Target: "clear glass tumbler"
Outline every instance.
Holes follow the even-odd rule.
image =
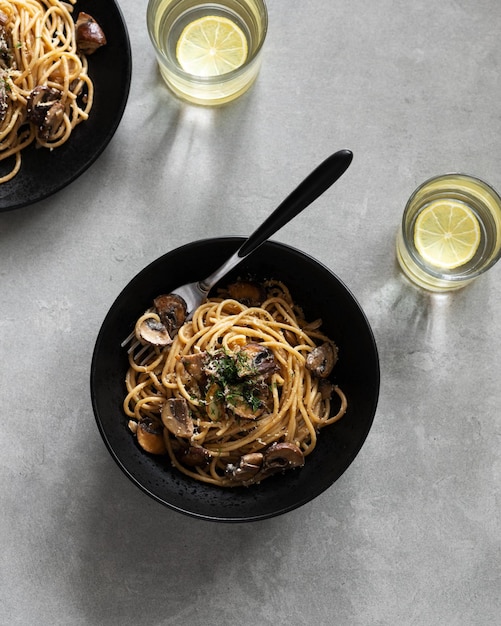
[[[218,105],[229,102],[247,91],[257,77],[261,62],[261,54],[268,27],[268,13],[264,0],[219,0],[212,2],[197,0],[149,0],[147,11],[147,27],[156,55],[162,77],[173,92],[183,99],[197,104]]]
[[[491,186],[478,178],[462,174],[447,174],[427,180],[413,193],[406,205],[397,238],[397,258],[404,273],[412,282],[430,291],[443,292],[461,288],[494,265],[501,257],[501,198]]]

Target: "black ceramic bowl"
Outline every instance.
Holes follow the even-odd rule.
[[[94,411],[98,426],[108,450],[125,474],[148,495],[170,508],[198,518],[226,522],[242,522],[269,518],[292,510],[310,501],[332,485],[345,471],[355,458],[364,443],[372,424],[378,399],[380,375],[377,350],[372,331],[361,308],[345,285],[328,269],[310,257],[290,247],[274,242],[267,242],[235,269],[227,279],[250,275],[257,279],[274,278],[282,280],[289,288],[293,297],[303,308],[307,320],[322,318],[324,331],[339,346],[339,361],[333,373],[334,379],[342,388],[348,398],[348,411],[340,421],[322,430],[316,448],[302,468],[268,478],[260,484],[247,487],[224,489],[201,483],[179,473],[164,458],[151,456],[140,449],[127,427],[127,419],[122,409],[125,387],[124,381],[127,368],[126,352],[119,344],[128,336],[136,320],[158,294],[168,292],[180,285],[203,278],[222,264],[244,241],[240,238],[221,238],[198,241],[179,248],[161,257],[142,270],[125,288],[113,304],[101,327],[94,351],[91,370],[91,392]]]

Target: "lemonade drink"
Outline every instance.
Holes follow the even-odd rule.
[[[178,96],[195,103],[217,105],[229,102],[243,93],[252,85],[258,74],[261,60],[261,52],[267,29],[267,12],[264,0],[222,0],[215,2],[204,2],[193,0],[150,0],[147,12],[148,31],[155,48],[161,74],[168,85]]]
[[[397,258],[404,273],[415,283],[431,291],[447,291],[460,288],[488,269],[501,257],[501,199],[494,189],[479,179],[461,174],[451,174],[434,178],[426,182],[417,189],[408,201],[397,238]]]

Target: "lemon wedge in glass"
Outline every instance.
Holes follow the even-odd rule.
[[[226,17],[214,15],[208,15],[195,20],[187,25],[182,32],[176,47],[176,57],[182,69],[191,74],[202,77],[220,76],[240,67],[246,60],[248,53],[248,47],[247,40],[243,31],[236,23]]]
[[[438,268],[445,269],[453,269],[465,265],[473,258],[479,246],[481,238],[481,232],[479,222],[473,211],[466,205],[460,202],[452,200],[434,200],[419,215],[416,220],[414,232],[414,245],[424,261]]]

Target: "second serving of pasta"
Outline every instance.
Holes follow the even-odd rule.
[[[161,296],[137,321],[135,329],[136,344],[130,351],[124,405],[130,428],[143,448],[150,454],[165,454],[179,471],[200,481],[223,487],[256,484],[273,474],[302,466],[314,450],[320,430],[341,418],[347,410],[347,401],[341,389],[329,379],[338,358],[338,350],[334,342],[321,332],[321,319],[308,324],[284,284],[271,280],[260,287],[240,282],[216,298],[211,298],[198,308],[190,321],[183,321],[183,312],[168,306],[166,315],[162,303],[171,296]],[[169,329],[178,312],[180,328]]]
[[[50,149],[58,148],[66,142],[77,125],[87,120],[93,104],[94,86],[88,72],[87,56],[106,43],[106,38],[100,27],[92,17],[84,13],[80,13],[76,24],[73,15],[73,6],[77,0],[0,0],[0,162],[3,162],[0,183],[7,182],[16,176],[21,168],[23,150],[31,144]]]

